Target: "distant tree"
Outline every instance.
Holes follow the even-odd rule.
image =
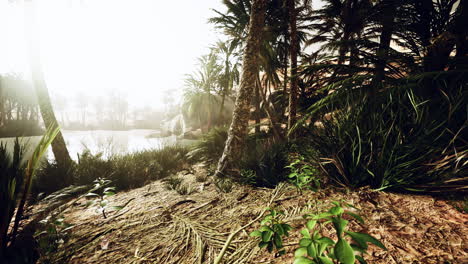
[[[183,112],[192,119],[198,120],[200,127],[205,131],[210,129],[214,122],[215,116],[213,113],[217,113],[216,109],[218,105],[218,99],[216,95],[219,95],[223,90],[221,83],[221,79],[223,71],[223,67],[219,62],[218,54],[214,51],[212,51],[207,55],[202,56],[199,60],[199,69],[195,72],[186,76],[185,83],[185,88],[183,106]]]
[[[81,120],[81,124],[82,126],[86,126],[86,120],[88,109],[90,99],[84,92],[80,91],[81,92],[76,93],[76,105],[79,110],[79,119]]]
[[[258,78],[260,46],[262,42],[262,26],[264,25],[265,15],[266,0],[254,0],[252,3],[249,26],[244,54],[240,86],[236,101],[232,122],[229,129],[228,136],[222,156],[219,160],[215,176],[219,178],[228,176],[235,177],[241,175],[235,164],[241,157],[245,139],[247,135],[248,122],[250,113],[250,103],[253,93],[255,84]]]
[[[237,84],[239,80],[239,70],[238,72],[239,63],[236,52],[239,46],[239,41],[235,39],[223,42],[219,40],[213,50],[222,58],[222,66],[224,69],[219,79],[220,85],[222,89],[220,92],[221,96],[221,103],[219,112],[219,116],[223,115],[222,114],[225,103],[225,100],[227,96],[231,95],[235,84]]]
[[[99,96],[95,97],[93,101],[92,101],[94,113],[98,122],[101,123],[104,121],[105,117],[104,113],[105,107],[105,101],[103,97],[102,96]]]

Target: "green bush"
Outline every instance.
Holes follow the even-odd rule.
[[[466,108],[468,97],[468,74],[464,73],[449,72],[445,73],[429,74],[397,81],[385,90],[371,96],[361,89],[341,88],[324,100],[320,101],[309,109],[310,117],[327,114],[328,118],[319,119],[324,127],[311,126],[308,138],[310,146],[318,151],[318,159],[326,173],[331,179],[341,185],[356,187],[368,185],[377,189],[391,189],[426,190],[445,185],[447,180],[456,180],[459,175],[466,175],[468,147],[464,138],[467,117]],[[415,95],[414,90],[429,84],[439,87],[440,94],[431,98],[425,98]]]
[[[245,173],[241,174],[241,182],[254,185],[260,187],[274,187],[279,183],[288,179],[286,167],[289,163],[288,158],[289,145],[286,143],[275,143],[267,139],[258,139],[250,138],[247,142],[247,146],[241,161],[239,162],[239,166]]]
[[[216,127],[211,129],[208,133],[204,134],[201,140],[194,144],[190,153],[188,154],[191,159],[209,162],[217,162],[221,156],[223,152],[224,148],[228,135],[228,127]]]

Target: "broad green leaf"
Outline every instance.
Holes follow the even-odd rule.
[[[307,247],[307,253],[310,257],[315,258],[317,255],[317,251],[315,247],[315,244],[314,243],[310,243]]]
[[[349,215],[356,219],[356,220],[362,224],[364,224],[365,223],[362,217],[357,214],[354,213],[349,211],[346,211],[345,214]]]
[[[315,262],[305,257],[300,257],[296,258],[293,264],[315,264]]]
[[[273,241],[277,249],[284,247],[283,246],[281,236],[277,234],[276,233],[273,237]]]
[[[300,240],[299,245],[302,247],[306,247],[313,242],[312,241],[312,240],[308,238],[304,238]]]
[[[294,255],[297,259],[297,257],[305,256],[307,253],[307,248],[303,247],[298,248],[295,252]]]
[[[282,225],[280,224],[276,224],[275,223],[274,228],[277,234],[281,236],[281,235],[285,234],[285,230],[284,230]]]
[[[261,232],[265,231],[269,231],[273,232],[273,230],[269,227],[264,225],[260,227],[259,230],[259,231],[263,231]]]
[[[313,218],[313,220],[317,220],[325,218],[332,216],[334,215],[328,212],[323,212],[325,213],[321,213],[317,215],[313,216],[312,220]]]
[[[271,242],[269,242],[267,246],[268,253],[269,251],[271,253],[273,250],[273,243]]]
[[[333,240],[327,237],[320,237],[322,238],[318,239],[319,242],[325,244],[329,245],[333,245],[336,243]]]
[[[316,220],[311,220],[307,222],[306,227],[310,230],[314,229],[315,226],[317,222]]]
[[[305,237],[303,238],[311,238],[310,233],[308,229],[303,229],[299,232]]]
[[[269,231],[265,231],[263,232],[262,233],[262,240],[263,242],[267,242],[270,241],[273,234],[273,232]]]
[[[293,228],[288,224],[282,224],[284,230],[289,231]]]
[[[251,238],[252,237],[260,237],[262,234],[262,232],[258,230],[256,230],[250,233]]]
[[[329,258],[325,256],[320,256],[318,257],[323,264],[334,264],[332,260]]]
[[[334,252],[337,259],[343,264],[354,264],[355,260],[354,250],[351,247],[347,241],[343,239],[339,239],[334,248]]]
[[[267,246],[268,244],[268,242],[262,242],[264,241],[260,242],[259,242],[258,246],[259,248],[263,248]]]
[[[367,244],[365,243],[371,243],[385,250],[387,250],[386,248],[380,241],[368,234],[355,232],[347,231],[346,230],[346,234],[347,234],[362,247],[362,248],[367,249]]]
[[[344,211],[345,210],[341,207],[339,206],[335,206],[337,207],[332,207],[329,211],[331,214],[336,215],[341,215]]]
[[[347,220],[340,218],[333,218],[332,221],[337,233],[338,238],[341,238],[345,228],[347,226],[348,222]]]

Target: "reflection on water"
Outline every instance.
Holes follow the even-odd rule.
[[[80,154],[87,149],[93,154],[102,153],[104,157],[108,157],[112,155],[131,153],[144,150],[161,148],[168,145],[179,144],[189,144],[191,141],[183,140],[184,141],[177,140],[176,136],[173,136],[161,138],[146,138],[146,136],[156,132],[153,130],[139,130],[117,131],[102,130],[82,131],[76,131],[62,130],[63,134],[72,159],[77,160],[78,154]],[[27,137],[21,138],[21,142],[25,142],[30,148],[36,145],[39,141],[41,137]],[[8,145],[8,149],[12,149],[14,140],[14,138],[0,138],[0,142],[6,142]],[[53,158],[52,150],[49,150],[48,155],[49,158]]]

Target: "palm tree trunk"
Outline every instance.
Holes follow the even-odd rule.
[[[255,98],[254,96],[255,103],[254,101],[255,107],[255,132],[256,134],[260,133],[260,124],[261,120],[260,115],[261,115],[260,102],[260,88],[258,84],[256,85],[255,86]]]
[[[284,50],[285,48],[284,60],[283,65],[284,63],[283,76],[283,93],[285,96],[287,91],[288,77],[288,52],[286,51],[287,49],[287,41],[286,39],[288,35],[288,30],[285,31],[285,35],[284,46],[285,44]]]
[[[275,109],[272,109],[270,100],[268,99],[266,94],[267,90],[266,86],[264,90],[262,88],[262,93],[261,93],[265,111],[270,121],[271,127],[272,132],[275,140],[278,141],[282,141],[284,140],[279,123],[280,123],[279,119],[276,113]],[[262,86],[259,76],[257,74],[257,82],[256,86],[258,86],[260,90]]]
[[[266,0],[254,0],[252,6],[247,41],[243,59],[243,68],[241,80],[232,120],[224,150],[218,164],[215,176],[219,178],[230,176],[231,177],[236,177],[240,176],[240,172],[235,163],[241,158],[245,139],[247,135],[248,123],[250,111],[250,101],[252,97],[254,88],[258,73],[259,65],[258,55],[262,38],[262,27],[264,23]]]
[[[288,0],[289,23],[290,25],[290,41],[291,71],[291,85],[289,97],[289,104],[288,127],[289,131],[294,125],[296,121],[297,96],[298,91],[297,70],[297,58],[298,48],[297,23],[297,14],[294,0]],[[294,136],[291,134],[289,135],[292,137]]]
[[[56,125],[58,126],[57,120],[55,116],[41,66],[40,59],[39,43],[34,35],[33,26],[34,28],[34,4],[32,0],[28,3],[25,3],[25,19],[26,35],[29,39],[29,52],[31,72],[33,85],[35,89],[38,100],[38,103],[41,113],[46,128]],[[57,163],[65,168],[71,165],[72,161],[61,132],[60,131],[52,143],[52,150]],[[68,179],[62,179],[68,184],[72,184],[72,178],[66,178]]]
[[[375,75],[372,81],[371,89],[371,93],[374,94],[379,90],[385,77],[385,67],[387,63],[387,59],[392,35],[394,26],[394,20],[396,13],[396,0],[387,0],[382,2],[383,8],[383,12],[382,10],[383,17],[381,22],[382,28],[380,39],[379,47],[377,51],[377,61],[375,65]]]

